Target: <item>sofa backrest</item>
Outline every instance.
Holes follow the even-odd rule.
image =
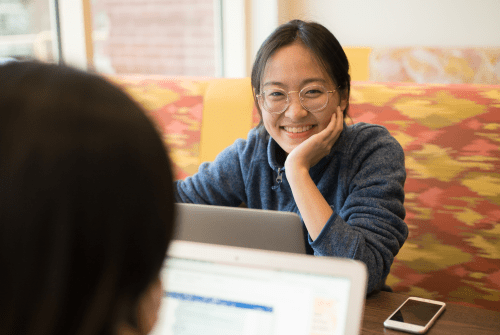
[[[384,125],[404,148],[407,173],[405,193],[406,222],[409,227],[409,237],[395,260],[387,283],[396,291],[432,299],[460,302],[464,304],[494,309],[500,305],[500,86],[464,85],[430,85],[353,83],[351,99],[351,114],[355,120]]]
[[[177,179],[182,179],[195,173],[202,162],[214,160],[217,154],[234,142],[238,138],[245,138],[250,129],[258,123],[258,114],[254,106],[250,78],[234,78],[228,79],[193,77],[171,77],[152,75],[109,75],[108,79],[122,88],[143,106],[148,113],[157,123],[169,148]]]
[[[218,153],[233,143],[238,138],[246,138],[247,134],[253,126],[254,120],[254,102],[251,87],[250,78],[233,78],[231,79],[215,79],[210,81],[204,95],[203,118],[201,134],[200,163],[207,161],[213,161]]]
[[[366,122],[384,125],[400,143],[405,151],[407,175],[405,190],[406,223],[409,227],[409,238],[395,259],[387,282],[395,291],[422,297],[493,309],[500,305],[500,86],[470,85],[442,85],[388,84],[352,82],[350,108],[351,122]],[[110,76],[111,80],[121,86],[142,104],[164,132],[176,170],[176,176],[181,179],[196,172],[201,162],[213,160],[218,153],[239,138],[245,138],[249,130],[259,122],[258,114],[254,106],[249,78],[231,79],[167,77],[153,76]]]

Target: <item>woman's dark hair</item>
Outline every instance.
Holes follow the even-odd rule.
[[[33,62],[15,62],[0,66],[0,269],[0,334],[114,334],[118,323],[135,323],[139,298],[158,277],[172,233],[174,217],[173,175],[166,149],[157,130],[139,105],[119,89],[101,77],[70,68]]]
[[[262,112],[257,101],[257,97],[260,93],[262,79],[268,59],[279,49],[295,42],[299,41],[312,51],[331,78],[341,96],[347,96],[347,105],[344,111],[344,119],[348,114],[349,105],[350,85],[349,64],[345,53],[340,44],[333,34],[326,28],[319,23],[311,22],[306,22],[299,20],[293,20],[278,27],[263,43],[257,53],[253,66],[251,76],[251,82],[253,90],[255,104],[261,117],[261,121],[259,126],[262,125]]]

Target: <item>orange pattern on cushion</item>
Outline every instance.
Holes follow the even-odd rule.
[[[169,148],[169,154],[173,162],[176,179],[182,179],[197,172],[199,164],[200,146],[200,137],[204,94],[211,78],[191,78],[138,75],[126,75],[118,76],[114,75],[109,78],[116,84],[121,87],[142,105],[157,124]]]
[[[397,292],[496,310],[500,309],[500,98],[500,86],[387,84],[359,83],[352,84],[351,115],[355,122],[363,121],[385,126],[401,144],[405,150],[407,174],[405,207],[407,211],[406,221],[410,231],[409,238],[397,256],[388,279],[388,284]]]
[[[496,85],[500,84],[500,47],[471,47],[467,48],[403,47],[397,48],[389,47],[372,48],[369,58],[369,80],[381,82],[407,82],[453,84],[467,83]],[[366,80],[353,78],[353,80]]]

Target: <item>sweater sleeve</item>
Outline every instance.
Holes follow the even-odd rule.
[[[316,255],[325,255],[351,258],[363,261],[367,266],[369,275],[367,293],[380,289],[384,284],[395,256],[402,246],[408,235],[408,228],[404,221],[405,216],[404,201],[404,184],[406,177],[403,148],[384,127],[373,125],[361,129],[347,145],[342,163],[346,168],[341,178],[344,192],[343,204],[331,204],[334,212],[327,222],[319,236],[313,241],[309,238],[312,247]]]
[[[182,180],[175,181],[174,186],[174,190],[176,202],[189,203],[205,204],[235,207],[247,202],[244,182],[249,163],[246,161],[250,159],[248,153],[252,151],[255,144],[255,136],[252,133],[247,140],[239,139],[232,145],[223,150],[216,158],[213,162],[205,162],[201,164],[197,173]]]

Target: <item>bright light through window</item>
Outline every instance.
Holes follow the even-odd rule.
[[[97,71],[103,73],[131,74],[133,73],[148,74],[196,76],[216,76],[216,48],[214,0],[92,0],[92,6],[94,66]]]
[[[35,59],[51,62],[57,60],[57,49],[54,50],[55,45],[51,41],[56,40],[55,28],[53,28],[50,3],[50,0],[0,0],[0,58]]]

